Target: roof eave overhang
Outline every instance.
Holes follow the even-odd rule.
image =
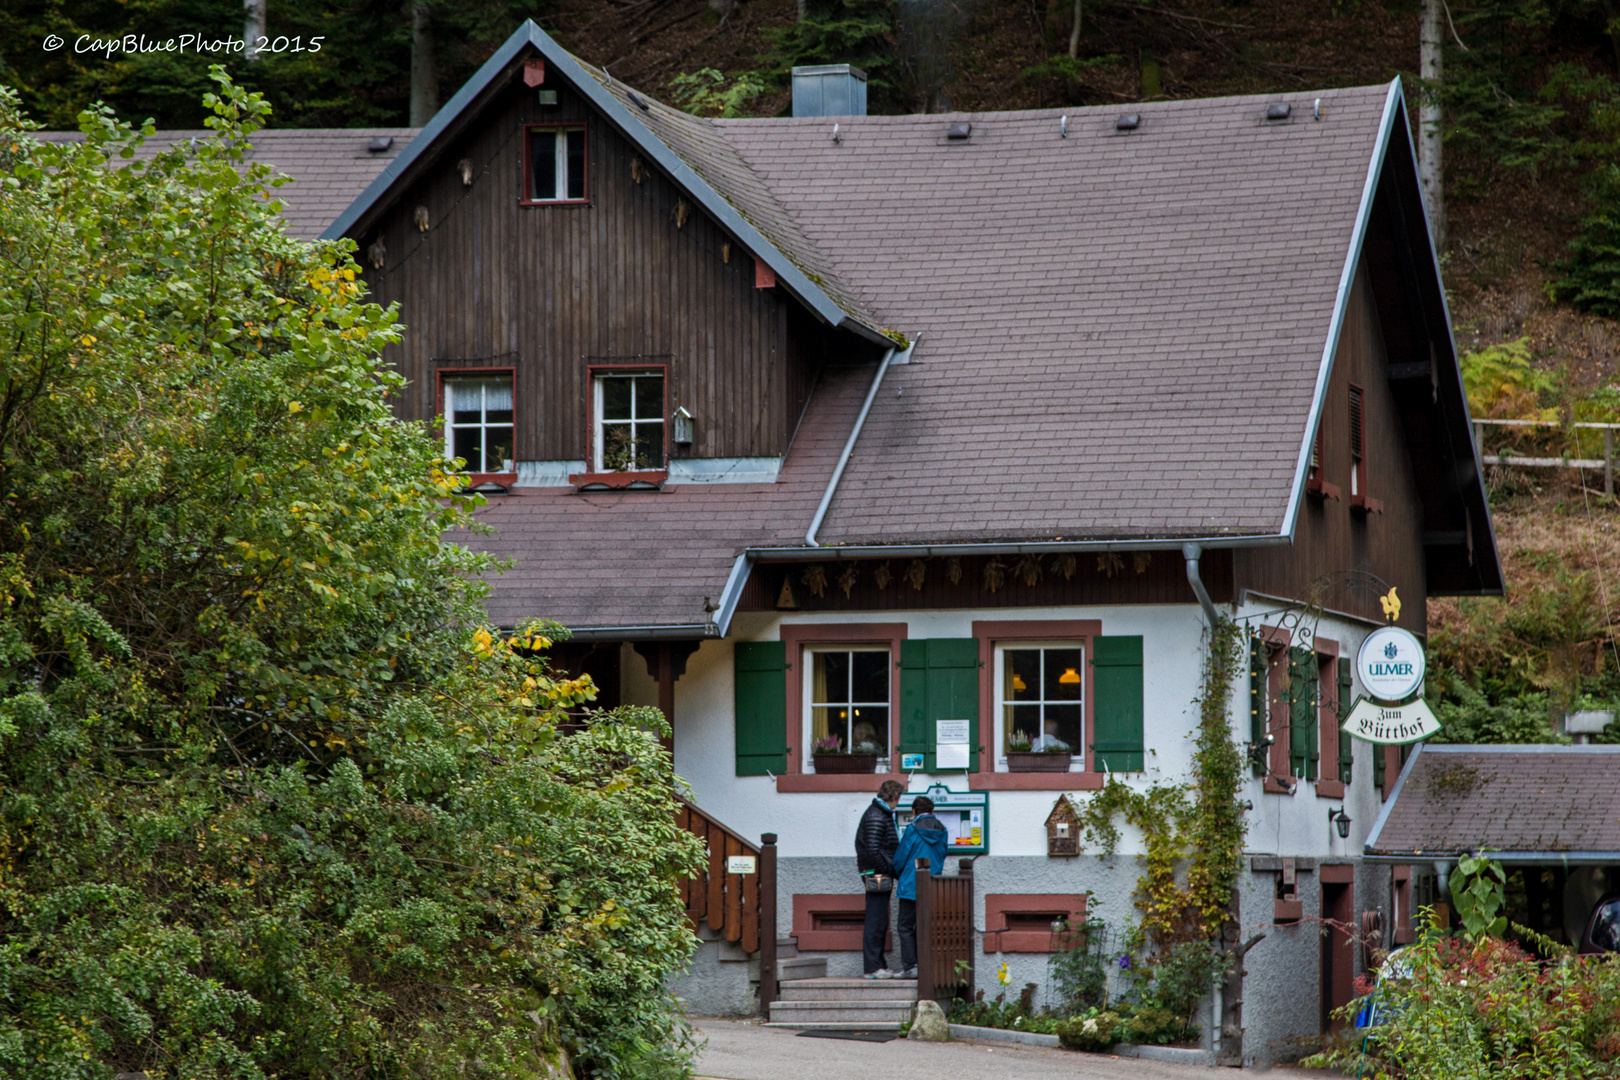
[[[1297,457],[1293,484],[1285,513],[1283,531],[1291,540],[1296,532],[1315,440],[1325,409],[1333,362],[1337,353],[1378,192],[1379,184],[1398,122],[1404,124],[1406,115],[1401,79],[1391,80],[1366,176],[1335,299],[1317,375],[1307,426]],[[1449,309],[1442,281],[1439,255],[1428,229],[1424,229],[1426,256],[1421,263],[1432,273],[1445,325],[1448,371],[1462,385]],[[1505,585],[1488,505],[1472,506],[1482,512],[1497,585],[1464,592],[1436,592],[1432,595],[1504,595]],[[1464,502],[1484,501],[1484,469],[1472,437],[1466,440],[1470,448],[1472,489],[1464,492]],[[1428,221],[1426,198],[1419,184],[1417,195],[1424,217]],[[1465,424],[1470,429],[1466,393],[1460,393]],[[1416,153],[1407,139],[1407,154]]]
[[[745,555],[760,561],[842,560],[884,558],[912,558],[989,555],[1033,555],[1092,552],[1125,552],[1171,550],[1180,551],[1185,545],[1194,544],[1207,550],[1281,546],[1292,543],[1291,537],[1281,534],[1250,534],[1234,536],[1209,536],[1110,538],[1074,541],[1053,541],[964,543],[823,545],[819,546],[751,547]]]
[[[1449,851],[1430,851],[1365,853],[1362,858],[1364,862],[1383,864],[1407,864],[1457,860],[1466,855],[1485,854],[1494,861],[1510,864],[1551,865],[1620,865],[1620,851],[1503,851],[1480,848]]]
[[[875,342],[895,344],[879,327],[871,326],[844,309],[702,177],[532,20],[526,20],[456,93],[411,143],[322,235],[322,239],[338,239],[368,225],[386,205],[390,191],[474,105],[500,89],[503,74],[529,49],[535,50],[626,137],[641,150],[744,247],[771,268],[779,284],[821,320]]]

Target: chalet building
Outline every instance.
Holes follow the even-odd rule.
[[[561,660],[596,677],[603,705],[656,704],[672,719],[674,760],[701,814],[749,841],[776,834],[777,925],[797,946],[796,974],[858,975],[861,895],[850,848],[856,823],[884,778],[939,792],[957,854],[946,873],[969,881],[971,986],[995,996],[998,965],[1045,1001],[1054,919],[1092,910],[1122,929],[1131,923],[1142,838],[1126,829],[1117,860],[1059,834],[1063,816],[1115,776],[1136,787],[1187,782],[1210,628],[1227,618],[1249,631],[1251,670],[1232,687],[1231,735],[1249,754],[1247,853],[1230,936],[1248,951],[1203,1017],[1206,1051],[1230,1064],[1296,1058],[1348,996],[1364,950],[1324,917],[1396,938],[1411,910],[1392,903],[1423,871],[1363,860],[1363,844],[1402,765],[1397,751],[1340,738],[1339,717],[1361,691],[1349,662],[1395,588],[1403,626],[1422,636],[1428,596],[1500,594],[1503,583],[1399,84],[1275,96],[980,114],[865,116],[862,75],[842,66],[802,72],[792,118],[713,120],[682,114],[583,64],[527,23],[324,231],[356,240],[375,299],[399,305],[406,334],[386,355],[409,379],[400,414],[428,425],[490,495],[477,545],[516,559],[488,600],[496,624],[551,617],[573,632]],[[707,943],[680,989],[694,1012],[753,1010],[748,934]],[[808,1024],[817,1010],[788,1000],[772,1016]]]

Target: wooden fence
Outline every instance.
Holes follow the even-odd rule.
[[[958,876],[934,876],[928,859],[916,861],[918,998],[946,1002],[964,993],[971,994],[974,983],[973,879],[970,860],[962,860]]]
[[[703,923],[720,938],[739,946],[744,952],[760,954],[760,1006],[763,1014],[777,995],[776,834],[763,834],[758,847],[685,800],[676,814],[676,824],[704,840],[708,855],[703,871],[680,885],[687,917],[694,930]],[[736,873],[729,870],[731,858],[752,859],[752,873]]]
[[[1485,426],[1545,428],[1562,428],[1566,426],[1556,421],[1538,421],[1474,419],[1473,424],[1476,445],[1482,464],[1527,467],[1602,469],[1604,474],[1605,495],[1614,495],[1614,432],[1620,423],[1577,422],[1567,426],[1572,428],[1602,430],[1604,439],[1604,456],[1600,459],[1577,459],[1566,457],[1537,457],[1507,454],[1488,455],[1484,451],[1484,430]]]

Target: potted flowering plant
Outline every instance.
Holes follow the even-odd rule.
[[[858,744],[849,751],[844,751],[842,738],[837,735],[829,735],[815,741],[812,746],[812,757],[815,773],[820,774],[854,774],[875,772],[879,749],[875,744],[865,742]]]
[[[1066,772],[1070,771],[1071,749],[1060,741],[1050,739],[1042,749],[1034,750],[1032,737],[1021,731],[1014,731],[1006,737],[1006,754],[1009,772]]]

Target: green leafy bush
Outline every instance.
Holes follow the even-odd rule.
[[[1582,218],[1579,235],[1570,243],[1570,257],[1556,265],[1560,276],[1547,286],[1554,299],[1565,301],[1577,308],[1610,318],[1620,318],[1620,164],[1610,164],[1589,178],[1589,212]]]
[[[532,625],[507,638],[480,626],[487,560],[443,539],[471,522],[437,444],[391,414],[387,399],[402,386],[376,354],[399,337],[393,312],[365,303],[349,243],[306,244],[286,237],[265,167],[244,164],[242,149],[269,110],[217,72],[212,139],[132,165],[134,133],[96,110],[82,115],[82,144],[35,144],[9,90],[0,96],[0,504],[0,1075],[10,1080],[98,1080],[137,1069],[156,1080],[291,1077],[510,1078],[546,1076],[565,1050],[588,1075],[638,1077],[686,1073],[684,1029],[662,987],[693,946],[675,884],[697,864],[699,844],[674,825],[675,782],[649,709],[598,717],[577,737],[557,738],[556,716],[593,698],[590,681],[551,678],[542,659],[555,631]]]
[[[1344,1040],[1304,1065],[1341,1067],[1348,1073],[1418,1080],[1525,1080],[1548,1077],[1582,1080],[1615,1076],[1620,1070],[1620,956],[1578,957],[1542,964],[1513,944],[1488,935],[1474,942],[1430,932],[1400,955],[1411,968],[1410,978],[1386,978],[1376,991],[1388,1022]],[[1359,1012],[1364,999],[1357,1000],[1338,1013],[1347,1023]]]
[[[1071,1049],[1096,1052],[1107,1052],[1122,1039],[1123,1020],[1118,1012],[1092,1007],[1077,1015],[1056,1024],[1056,1032],[1062,1045]]]

